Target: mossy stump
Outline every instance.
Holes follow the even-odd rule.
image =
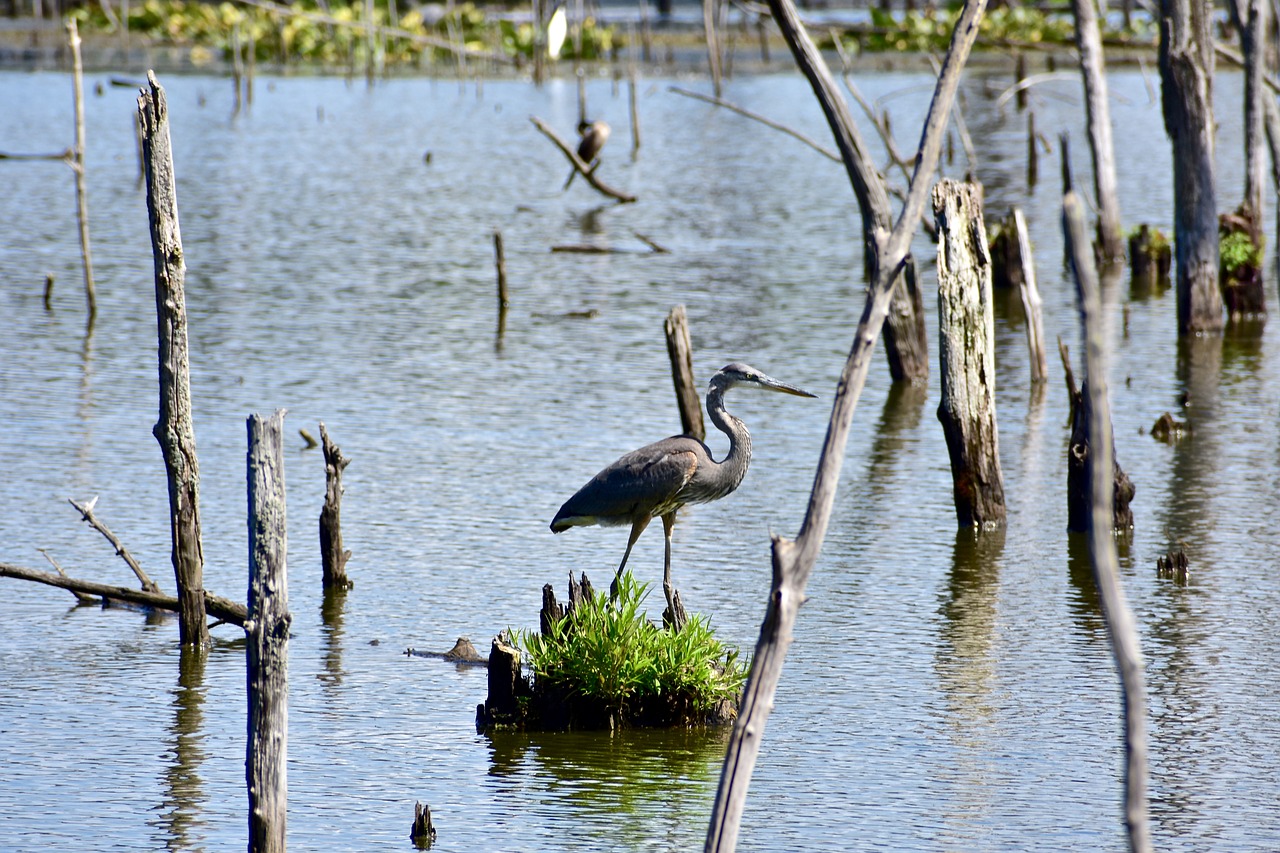
[[[1263,247],[1256,216],[1247,208],[1241,207],[1235,213],[1219,215],[1219,278],[1228,319],[1233,324],[1258,320],[1266,316]]]
[[[1170,287],[1170,273],[1172,261],[1172,246],[1167,237],[1159,230],[1150,228],[1147,224],[1142,224],[1129,235],[1128,242],[1131,273],[1131,290],[1135,296],[1158,295]]]
[[[495,638],[489,660],[488,699],[477,707],[477,730],[500,728],[543,731],[718,725],[735,720],[744,671],[735,653],[713,638],[706,621],[695,614],[679,632],[652,623],[637,608],[646,590],[624,573],[617,598],[595,593],[584,574],[580,583],[570,575],[569,603],[560,605],[550,584],[543,587],[539,634],[503,633]],[[525,675],[522,646],[532,673]]]

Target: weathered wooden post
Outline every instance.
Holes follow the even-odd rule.
[[[1177,316],[1180,335],[1219,330],[1223,327],[1223,305],[1219,287],[1219,260],[1214,158],[1214,122],[1212,106],[1213,46],[1211,32],[1212,8],[1207,0],[1161,0],[1160,64],[1164,121],[1173,149],[1174,195],[1174,249],[1176,266]]]
[[[179,618],[181,644],[209,645],[203,585],[203,562],[199,509],[199,473],[192,416],[188,351],[188,331],[185,304],[185,265],[180,231],[166,97],[153,72],[148,71],[148,87],[139,96],[138,113],[142,129],[148,208],[153,251],[159,346],[160,412],[153,432],[161,448],[166,465],[171,521],[172,559],[181,609]]]
[[[346,574],[345,567],[351,555],[350,550],[344,550],[341,531],[341,498],[343,493],[342,474],[351,460],[343,455],[340,449],[330,438],[325,426],[322,421],[319,425],[322,438],[326,477],[326,495],[319,519],[319,532],[322,562],[322,588],[326,590],[333,588],[350,588],[353,584]]]
[[[1039,383],[1047,380],[1047,354],[1045,349],[1042,313],[1042,301],[1038,291],[1030,242],[1024,215],[1016,206],[1012,212],[1022,272],[1021,276],[1020,293],[1026,321],[1026,331],[1030,356],[1032,383]]]
[[[705,430],[700,399],[696,387],[692,363],[692,347],[684,305],[677,305],[672,308],[664,324],[668,352],[670,357],[673,379],[682,425],[683,434],[701,440],[705,439]]]
[[[88,324],[92,326],[96,318],[96,291],[93,273],[89,231],[87,188],[84,159],[86,144],[81,46],[76,20],[68,17],[66,26],[73,63],[74,116],[75,124],[75,144],[72,150],[71,164],[74,172],[77,203],[77,217],[81,246],[88,314]]]
[[[1124,243],[1122,231],[1104,58],[1095,0],[1071,0],[1076,26],[1076,40],[1086,97],[1086,116],[1094,170],[1094,184],[1098,207],[1098,234],[1102,258],[1109,264],[1124,258]]]
[[[249,853],[283,853],[286,849],[287,797],[287,676],[288,644],[291,616],[288,609],[286,504],[282,444],[284,409],[265,419],[256,414],[248,418],[248,448],[249,570],[247,640],[248,737],[246,762],[249,808]]]
[[[932,198],[938,233],[939,326],[942,397],[938,411],[950,454],[956,510],[960,527],[985,527],[1002,523],[1006,516],[995,409],[994,318],[992,302],[991,260],[985,235],[978,187],[945,179],[934,186]]]
[[[497,335],[500,340],[505,333],[507,314],[509,306],[509,296],[504,243],[501,231],[495,230],[493,235],[496,267],[498,312]]]
[[[1090,433],[1098,438],[1097,451],[1091,458],[1091,510],[1088,528],[1090,557],[1121,685],[1125,732],[1124,815],[1130,852],[1147,853],[1152,849],[1147,800],[1146,695],[1141,647],[1134,620],[1121,586],[1111,521],[1112,497],[1108,473],[1112,466],[1112,435],[1107,393],[1104,344],[1101,326],[1100,290],[1087,249],[1082,205],[1075,193],[1068,193],[1063,204],[1064,231],[1072,252],[1073,264],[1080,293],[1081,318],[1086,340],[1085,370],[1087,391],[1081,409],[1088,408],[1091,414]]]

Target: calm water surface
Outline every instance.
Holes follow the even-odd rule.
[[[580,180],[564,194],[565,162],[527,121],[535,113],[568,134],[577,117],[574,85],[395,81],[371,89],[330,79],[260,79],[252,111],[234,117],[226,80],[167,78],[185,250],[207,587],[243,601],[246,585],[245,417],[287,406],[289,435],[323,420],[348,456],[343,522],[356,588],[325,611],[315,526],[323,495],[323,460],[292,436],[286,458],[290,519],[289,843],[294,850],[405,849],[415,799],[432,805],[442,850],[674,850],[700,847],[718,775],[725,732],[477,736],[472,725],[485,674],[402,654],[536,624],[541,586],[581,569],[602,583],[622,552],[624,532],[589,528],[553,538],[546,525],[563,499],[620,452],[679,430],[660,329],[671,305],[688,305],[699,379],[739,358],[822,395],[821,401],[741,395],[730,402],[754,433],[757,460],[738,494],[683,514],[675,534],[675,575],[685,601],[744,649],[754,644],[768,587],[768,532],[794,534],[803,512],[834,389],[863,302],[855,207],[842,169],[768,129],[669,93],[664,78],[641,87],[642,150],[631,160],[626,96],[605,80],[590,83],[592,109],[615,127],[602,177],[640,196],[635,206],[603,205]],[[1065,535],[1066,398],[1056,357],[1045,389],[1030,390],[1019,309],[997,300],[999,437],[1010,511],[1008,529],[980,539],[957,534],[935,386],[891,393],[884,364],[876,363],[856,414],[831,528],[802,613],[744,818],[743,850],[1122,850],[1118,691],[1083,542]],[[1277,552],[1280,548],[1280,355],[1275,338],[1196,341],[1179,361],[1172,294],[1135,295],[1124,281],[1107,290],[1118,458],[1137,484],[1135,533],[1121,545],[1122,571],[1148,658],[1154,837],[1163,850],[1270,850],[1280,836],[1280,726]],[[71,175],[60,163],[4,163],[0,204],[0,448],[0,559],[42,569],[41,547],[77,577],[131,584],[126,568],[65,502],[98,496],[97,511],[164,587],[172,589],[163,462],[150,431],[156,417],[155,317],[145,203],[137,182],[132,89],[110,88],[88,100],[89,187],[100,312],[93,335],[85,337]],[[0,849],[217,850],[241,848],[246,837],[244,643],[223,626],[206,661],[181,658],[174,619],[74,605],[63,592],[5,580],[0,608]],[[993,107],[1006,77],[972,75],[964,96],[991,212],[1021,204],[1032,227],[1050,341],[1060,334],[1079,353],[1072,293],[1062,271],[1056,150],[1036,188],[1025,183],[1025,116]],[[1138,70],[1112,74],[1125,221],[1171,224],[1169,152],[1158,107]],[[0,151],[60,151],[70,139],[70,80],[61,74],[0,74]],[[822,139],[830,138],[806,84],[782,73],[731,81],[727,97]],[[1036,92],[1037,125],[1051,141],[1070,130],[1076,174],[1089,174],[1078,83],[1064,80]],[[883,73],[857,81],[903,128],[917,126],[929,94],[924,76]],[[1239,115],[1220,110],[1221,208],[1240,198]],[[513,302],[504,338],[495,339],[493,230],[504,232]],[[1192,436],[1170,447],[1142,433],[1166,409],[1192,422]],[[1183,543],[1194,574],[1185,587],[1156,577],[1155,558]],[[658,581],[663,541],[650,532],[631,559],[642,580]],[[614,255],[551,254],[552,245],[588,242],[636,250]],[[1239,78],[1219,77],[1219,104],[1239,103]],[[920,239],[927,299],[933,293],[932,248]],[[53,311],[40,304],[44,273],[56,275]],[[672,249],[649,256],[637,232]]]

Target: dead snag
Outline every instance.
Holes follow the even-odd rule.
[[[1094,172],[1094,186],[1099,210],[1098,231],[1100,255],[1107,264],[1123,260],[1124,250],[1114,152],[1104,57],[1097,12],[1093,0],[1071,0],[1076,26],[1076,41],[1086,97],[1086,115]]]
[[[144,591],[158,594],[162,594],[160,587],[148,576],[137,561],[114,533],[102,522],[95,516],[94,509],[97,501],[97,496],[87,503],[80,503],[72,499],[68,499],[69,503],[82,514],[83,520],[103,535],[134,573]]]
[[[319,425],[322,438],[326,477],[326,495],[319,519],[319,531],[322,565],[322,588],[329,589],[334,587],[349,588],[354,584],[346,575],[345,567],[351,555],[350,551],[343,548],[340,517],[343,489],[342,480],[343,472],[351,460],[343,455],[340,449],[330,438],[325,426],[322,421]]]
[[[944,179],[933,188],[933,208],[939,235],[938,253],[940,362],[942,397],[938,410],[950,454],[956,511],[960,527],[987,527],[1003,522],[1006,516],[995,407],[994,323],[990,256],[986,241],[977,186]]]
[[[693,370],[691,341],[686,312],[683,304],[672,307],[664,325],[668,352],[671,363],[673,381],[684,435],[703,440],[706,434],[702,415],[701,400],[697,392]]]
[[[1100,290],[1085,234],[1083,206],[1074,192],[1068,192],[1063,203],[1063,221],[1080,296],[1081,318],[1085,340],[1085,392],[1082,408],[1089,410],[1089,434],[1096,437],[1096,451],[1091,458],[1089,479],[1092,489],[1090,499],[1089,554],[1121,686],[1124,732],[1124,815],[1130,852],[1148,853],[1152,850],[1147,799],[1146,693],[1141,648],[1132,612],[1127,603],[1120,580],[1113,529],[1114,511],[1114,491],[1108,476],[1113,469],[1113,444],[1106,382],[1105,347],[1101,318]]]
[[[181,609],[179,618],[181,644],[209,645],[203,590],[203,561],[199,508],[199,472],[192,415],[184,284],[186,271],[179,224],[176,189],[165,92],[152,72],[148,72],[148,86],[138,98],[138,113],[142,129],[148,208],[153,254],[159,345],[160,413],[153,432],[161,448],[166,467],[171,520],[172,558]]]
[[[967,0],[956,22],[924,124],[910,188],[893,230],[872,230],[868,247],[870,285],[859,324],[840,378],[804,521],[796,539],[772,536],[772,576],[770,592],[741,705],[727,748],[704,849],[709,853],[735,849],[749,785],[773,703],[805,589],[821,549],[834,504],[854,411],[865,384],[875,346],[888,314],[894,287],[924,210],[928,189],[939,159],[960,76],[978,32],[978,23],[987,3],[983,0]],[[805,29],[792,0],[769,0],[769,8],[798,65],[808,78],[837,138],[845,138],[844,122],[851,121],[846,108],[841,115],[835,83],[817,47]]]
[[[81,246],[88,314],[88,325],[92,327],[96,318],[96,296],[90,244],[86,178],[84,160],[86,144],[83,85],[83,72],[81,56],[81,42],[75,18],[67,18],[66,26],[73,63],[74,111],[75,115],[75,144],[72,150],[71,164],[74,171],[77,202],[77,218]]]
[[[425,805],[420,802],[415,802],[415,817],[411,829],[410,838],[419,849],[428,849],[437,837],[437,832],[432,822],[430,809],[429,805]]]
[[[1042,301],[1038,291],[1031,247],[1024,216],[1021,210],[1015,207],[1012,212],[1019,250],[1019,258],[1022,270],[1020,291],[1025,317],[1031,369],[1031,379],[1033,383],[1047,381],[1047,355],[1045,350],[1042,311]]]
[[[246,772],[249,808],[249,853],[282,853],[286,850],[288,645],[291,617],[288,607],[287,564],[287,533],[282,441],[284,410],[278,410],[267,419],[255,414],[248,419],[247,487],[249,510],[249,618],[247,622],[248,741],[246,751]]]
[[[494,638],[488,661],[488,692],[487,701],[477,706],[477,729],[485,729],[497,725],[519,722],[522,718],[520,699],[529,695],[529,685],[521,671],[521,653],[504,631]]]
[[[1223,326],[1223,305],[1218,283],[1219,258],[1214,157],[1214,119],[1212,105],[1213,47],[1210,29],[1212,10],[1207,0],[1161,0],[1161,30],[1159,58],[1165,127],[1172,144],[1174,181],[1174,249],[1176,264],[1178,334],[1220,330]]]

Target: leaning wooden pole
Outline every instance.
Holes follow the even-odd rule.
[[[1086,97],[1086,117],[1094,170],[1094,184],[1098,210],[1098,236],[1102,257],[1108,264],[1123,260],[1125,249],[1120,210],[1104,56],[1095,0],[1071,0],[1076,24],[1076,41]]]
[[[958,524],[962,527],[988,528],[1005,522],[1006,514],[995,405],[994,320],[990,256],[982,214],[981,190],[977,185],[949,180],[940,181],[933,189],[932,200],[938,235],[938,272],[939,352],[942,394],[937,414],[946,438],[953,477],[953,492]]]
[[[1081,318],[1086,340],[1085,365],[1087,391],[1091,410],[1090,434],[1096,438],[1091,455],[1092,507],[1089,528],[1089,551],[1122,689],[1125,755],[1124,815],[1130,850],[1136,853],[1152,851],[1147,800],[1146,696],[1143,657],[1133,614],[1128,605],[1120,580],[1112,522],[1112,431],[1109,410],[1100,290],[1085,234],[1083,206],[1074,192],[1068,192],[1063,203],[1063,220],[1080,294]]]
[[[672,308],[664,324],[665,334],[679,411],[681,418],[683,434],[701,441],[705,439],[706,433],[702,414],[701,401],[697,391],[692,362],[692,348],[686,312],[682,304]]]
[[[1019,288],[1026,321],[1026,331],[1030,356],[1032,383],[1047,381],[1047,354],[1045,349],[1042,313],[1042,299],[1039,295],[1032,252],[1024,215],[1016,206],[1012,212],[1022,272]]]
[[[986,0],[968,0],[959,16],[924,125],[908,196],[892,232],[876,228],[870,258],[874,273],[853,344],[840,379],[806,514],[798,537],[791,541],[775,534],[772,541],[772,586],[750,673],[730,739],[705,844],[706,851],[730,851],[735,849],[747,793],[807,582],[822,545],[834,503],[853,414],[866,379],[875,345],[888,313],[894,286],[908,255],[911,239],[918,227],[933,174],[936,169],[960,76],[976,36]],[[824,60],[800,22],[793,0],[769,0],[770,8],[798,63],[809,77],[831,77]],[[834,109],[824,87],[815,86],[815,93],[829,116]]]
[[[286,850],[287,782],[287,658],[291,616],[288,609],[286,504],[283,459],[283,410],[278,410],[266,420],[256,413],[248,419],[248,449],[247,482],[249,518],[249,570],[247,672],[248,710],[246,764],[249,810],[249,853],[282,853]]]
[[[153,72],[148,71],[148,86],[139,97],[138,112],[142,129],[148,210],[153,251],[159,346],[160,412],[153,432],[161,448],[166,467],[170,508],[172,555],[179,600],[184,604],[179,619],[181,643],[205,646],[209,643],[203,592],[203,561],[199,507],[199,472],[192,415],[189,368],[187,318],[185,308],[185,265],[180,231],[166,97]]]
[[[82,256],[89,325],[92,326],[96,318],[96,291],[93,273],[92,256],[90,244],[85,160],[86,138],[84,108],[83,75],[81,52],[81,42],[75,18],[68,18],[66,24],[73,65],[74,113],[75,123],[75,143],[72,153],[72,167],[74,172],[77,203],[77,216]]]
[[[1208,0],[1161,0],[1160,65],[1164,122],[1173,150],[1174,208],[1174,247],[1176,266],[1177,319],[1179,334],[1219,331],[1224,326],[1223,304],[1219,286],[1219,245],[1215,182],[1212,86],[1214,55],[1211,33],[1212,9]]]

